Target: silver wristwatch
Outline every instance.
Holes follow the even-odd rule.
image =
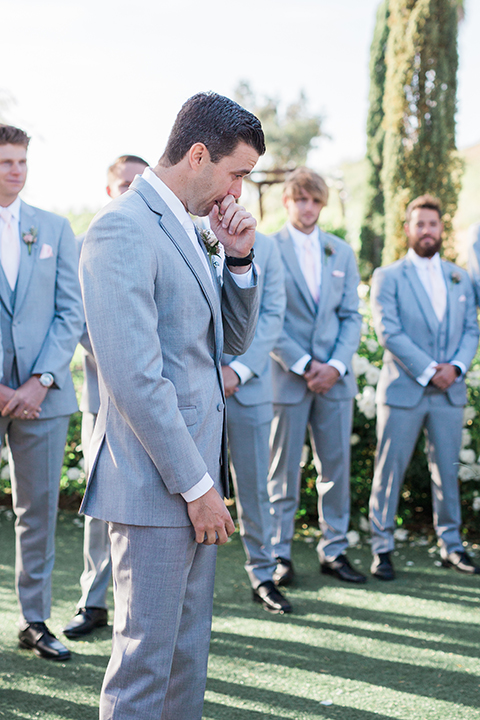
[[[38,379],[42,386],[46,388],[50,388],[54,383],[54,377],[51,373],[47,372],[43,373],[42,373]]]

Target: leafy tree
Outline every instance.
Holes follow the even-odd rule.
[[[377,11],[376,23],[370,53],[370,76],[369,109],[367,120],[367,162],[368,166],[367,187],[364,217],[360,233],[361,246],[359,255],[362,275],[368,277],[374,268],[380,265],[384,241],[384,196],[381,178],[381,173],[383,162],[384,131],[383,122],[384,117],[383,104],[386,70],[385,55],[389,31],[388,23],[389,9],[389,0],[382,0]]]
[[[235,91],[235,100],[251,111],[261,120],[265,134],[267,147],[266,163],[272,168],[291,169],[306,163],[308,153],[312,148],[315,140],[322,135],[321,127],[322,117],[309,112],[307,98],[302,90],[299,95],[298,100],[288,105],[283,114],[280,109],[280,99],[267,96],[258,98],[247,81],[241,81]]]
[[[386,54],[386,75],[384,101],[384,122],[385,132],[382,176],[385,201],[385,227],[386,235],[383,262],[392,262],[405,252],[405,240],[403,225],[405,207],[411,199],[426,192],[437,195],[443,206],[447,241],[445,249],[447,255],[454,257],[452,242],[452,222],[457,206],[462,167],[455,145],[456,76],[458,63],[457,40],[458,13],[463,4],[456,0],[389,0],[389,32]]]

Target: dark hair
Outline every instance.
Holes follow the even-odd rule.
[[[0,124],[0,145],[12,144],[15,145],[21,145],[27,148],[30,141],[30,137],[22,130],[13,126],[6,125],[4,124]]]
[[[116,174],[117,167],[129,163],[136,163],[144,165],[146,167],[148,167],[148,163],[140,157],[135,155],[122,155],[117,158],[108,169],[107,173],[108,177]]]
[[[427,209],[431,209],[437,211],[440,221],[442,217],[441,205],[439,200],[433,196],[429,194],[425,194],[416,198],[410,202],[406,209],[406,223],[410,222],[412,212],[416,209],[422,208]]]
[[[259,119],[230,99],[212,92],[196,94],[185,102],[178,114],[171,131],[161,162],[171,166],[178,164],[196,142],[202,142],[208,149],[211,161],[216,163],[224,157],[233,153],[240,141],[244,142],[256,150],[259,155],[263,155],[266,151],[264,134]]]

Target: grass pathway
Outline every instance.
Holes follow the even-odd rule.
[[[294,559],[300,582],[287,593],[295,609],[291,616],[272,616],[253,603],[243,567],[243,553],[238,535],[219,551],[213,627],[204,720],[257,720],[268,718],[299,720],[466,720],[480,717],[480,577],[469,578],[437,566],[438,555],[433,548],[401,544],[394,559],[399,578],[393,584],[370,580],[364,587],[350,587],[319,573],[314,544],[299,540],[294,543]],[[13,588],[14,539],[11,513],[0,511],[0,720],[42,718],[46,720],[96,720],[99,692],[110,649],[111,628],[102,628],[89,639],[65,642],[74,653],[72,660],[64,665],[43,661],[16,647],[17,606]],[[78,580],[82,566],[82,526],[75,514],[59,514],[51,628],[63,640],[61,629],[71,616],[79,593]],[[366,571],[371,560],[367,544],[349,551],[349,557]]]

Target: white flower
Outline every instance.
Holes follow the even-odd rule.
[[[360,536],[358,532],[354,530],[350,530],[352,531],[347,532],[346,536],[349,546],[349,547],[353,547],[360,543]]]
[[[367,384],[364,388],[362,393],[356,396],[357,404],[360,411],[364,414],[367,419],[371,419],[375,418],[376,413],[375,400],[375,388]]]
[[[468,372],[466,377],[469,385],[473,388],[477,388],[480,387],[480,371],[476,370],[477,371],[472,371]]]
[[[473,479],[476,477],[474,468],[477,466],[473,465],[460,465],[458,472],[458,479],[461,481],[465,481]]]
[[[361,329],[361,334],[364,335],[368,335],[369,331],[369,327],[368,323],[364,322],[362,322]]]
[[[474,407],[470,406],[466,406],[464,409],[463,418],[463,425],[466,425],[468,421],[469,421],[473,420],[476,416],[477,413]]]
[[[353,446],[357,445],[360,441],[361,439],[359,435],[355,433],[353,433],[350,438],[350,445]]]
[[[377,351],[378,347],[378,343],[375,339],[371,338],[368,338],[365,342],[365,344],[367,348],[370,353],[374,353]]]
[[[474,463],[476,458],[476,454],[474,450],[465,448],[461,450],[459,454],[459,458],[462,463],[470,465]]]
[[[66,475],[69,480],[75,481],[79,479],[81,475],[81,471],[77,468],[75,467],[71,467],[73,468],[69,468],[66,472]]]
[[[369,366],[365,373],[365,378],[368,384],[374,386],[377,384],[380,376],[380,369],[373,365],[369,365]]]
[[[8,449],[5,445],[1,450],[1,459],[5,461],[9,460],[8,459]]]
[[[3,480],[9,480],[10,478],[10,470],[9,465],[5,465],[0,472],[0,478]]]
[[[473,500],[472,506],[474,511],[480,511],[480,497],[476,496]]]
[[[462,432],[462,436],[461,447],[464,448],[470,445],[472,439],[471,434],[467,429],[463,429]]]
[[[368,520],[365,516],[361,515],[360,517],[359,524],[360,530],[364,532],[369,532],[370,530],[370,525]]]
[[[407,541],[408,537],[408,531],[404,528],[396,528],[394,532],[394,539],[400,542],[404,542]]]
[[[355,375],[357,377],[365,373],[370,366],[370,364],[367,358],[358,354],[359,353],[354,353],[352,360],[352,368]]]

